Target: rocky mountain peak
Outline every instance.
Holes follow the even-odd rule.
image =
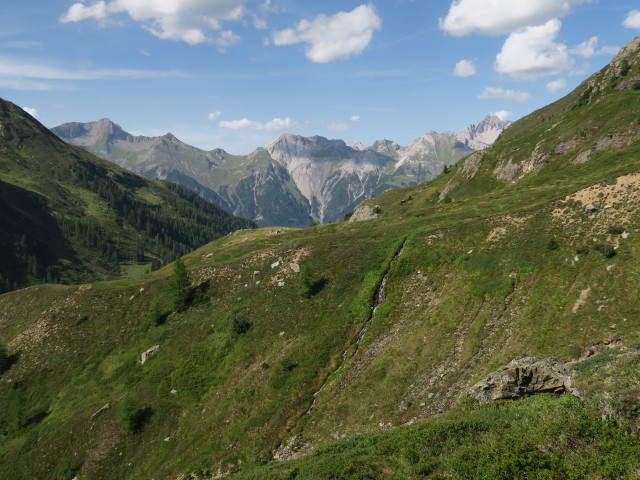
[[[85,123],[74,122],[61,125],[51,130],[62,139],[74,139],[74,144],[83,146],[96,144],[97,142],[107,143],[114,140],[123,140],[132,136],[123,130],[120,126],[106,117],[97,121]]]
[[[358,141],[353,141],[349,147],[357,151],[362,151],[367,150],[368,146],[367,148],[362,142]]]
[[[503,130],[509,126],[512,122],[500,119],[497,115],[489,114],[479,123],[470,125],[460,132],[457,133],[449,132],[449,134],[454,136],[458,141],[475,150],[480,150],[492,145]]]

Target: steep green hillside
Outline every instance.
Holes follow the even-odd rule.
[[[79,149],[65,144],[21,109],[0,99],[0,225],[2,229],[0,245],[4,253],[0,259],[0,290],[4,291],[41,281],[70,283],[128,275],[129,266],[159,264],[236,229],[252,227],[254,223],[233,217],[183,187],[146,179],[128,172]]]
[[[640,393],[640,314],[637,303],[640,272],[640,140],[637,119],[640,37],[606,68],[564,99],[510,126],[491,150],[472,155],[434,181],[417,187],[391,190],[361,205],[351,218],[378,217],[299,230],[268,228],[229,234],[185,256],[189,286],[180,288],[180,262],[138,279],[73,286],[42,285],[0,296],[0,339],[9,347],[0,385],[0,477],[12,478],[145,479],[151,478],[350,479],[404,478],[531,479],[637,478],[640,459],[638,404]],[[474,385],[513,360],[529,356],[559,358],[570,370],[573,396],[545,394],[515,401],[480,404],[468,396]],[[582,91],[593,84],[588,100]]]

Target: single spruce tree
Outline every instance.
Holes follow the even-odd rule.
[[[302,298],[307,299],[311,298],[313,291],[313,286],[311,276],[311,272],[308,264],[304,264],[301,269],[299,279],[299,294]]]
[[[186,267],[180,256],[177,256],[174,263],[173,272],[170,284],[170,289],[173,305],[173,309],[178,312],[184,311],[188,307],[189,291],[189,282]]]

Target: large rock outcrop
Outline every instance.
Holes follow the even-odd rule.
[[[470,393],[473,397],[482,403],[503,399],[517,399],[541,393],[563,394],[568,393],[579,397],[577,390],[572,387],[572,372],[564,363],[553,357],[542,359],[534,357],[527,357],[511,361],[507,367],[492,373],[473,387]]]

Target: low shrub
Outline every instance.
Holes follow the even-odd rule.
[[[615,257],[616,253],[615,249],[611,245],[604,243],[597,243],[594,245],[594,249],[599,252],[606,258],[610,258]]]

